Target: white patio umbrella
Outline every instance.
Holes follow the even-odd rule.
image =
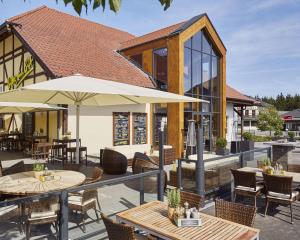
[[[99,106],[134,104],[157,103],[194,102],[204,102],[202,100],[162,91],[116,82],[88,77],[77,74],[72,76],[55,79],[23,87],[15,90],[4,92],[0,94],[0,102],[4,101],[25,102],[32,102],[48,104],[61,104],[76,105],[76,161],[79,162],[79,123],[80,105]]]
[[[17,102],[0,102],[0,113],[22,113],[38,111],[53,110],[57,110],[64,109],[66,108],[58,107],[53,105],[37,103],[33,103]]]

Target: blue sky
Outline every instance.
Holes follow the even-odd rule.
[[[165,12],[157,0],[123,0],[121,11],[116,14],[107,9],[104,13],[99,9],[95,11],[89,10],[87,16],[84,11],[81,17],[103,24],[118,28],[139,36],[152,31],[190,18],[201,13],[206,12],[209,16],[227,48],[227,83],[248,95],[274,96],[281,92],[295,94],[300,92],[300,0],[216,0],[212,1],[206,0],[173,0],[173,5]],[[44,4],[48,6],[71,14],[76,15],[71,6],[65,7],[62,0],[58,0],[58,4],[53,0],[26,0],[25,4],[23,0],[4,0],[0,5],[0,18],[1,22],[10,17],[34,8]]]

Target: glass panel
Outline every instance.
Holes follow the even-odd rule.
[[[204,53],[211,54],[211,46],[209,42],[203,33],[202,37],[203,36],[202,40],[203,42],[203,46],[202,50]]]
[[[210,105],[211,100],[208,98],[203,98],[201,99],[205,100],[209,102],[205,102],[201,103],[202,109],[201,108],[202,112],[210,113],[211,112]]]
[[[211,95],[210,84],[210,78],[211,74],[210,67],[210,56],[206,54],[202,54],[202,80],[203,90],[202,94],[210,96]]]
[[[202,32],[200,31],[192,37],[192,48],[196,50],[201,51],[201,38]]]
[[[212,54],[213,56],[217,56],[216,52],[215,51],[213,47],[212,50]]]
[[[135,55],[134,55],[130,57],[135,64],[139,67],[142,67],[142,54],[137,54]]]
[[[210,116],[208,115],[203,115],[202,118],[203,133],[204,137],[205,150],[210,150]]]
[[[220,99],[218,98],[211,98],[211,102],[213,110],[212,108],[213,113],[214,112],[220,112]]]
[[[167,53],[167,48],[161,48],[163,49],[158,49],[154,51],[153,52],[154,69],[153,74],[154,79],[157,80],[159,85],[167,85],[167,57],[168,51]]]
[[[201,95],[201,53],[197,51],[192,50],[192,82],[193,94],[198,96]]]
[[[191,43],[191,41],[192,43],[191,38],[187,40],[184,45],[185,47],[192,48]]]
[[[220,136],[219,135],[219,134],[220,128],[219,130],[220,122],[220,114],[218,113],[214,113],[212,116],[212,133],[214,137]]]
[[[192,93],[191,84],[191,50],[187,48],[185,48],[184,51],[184,93],[186,94],[190,94]]]
[[[218,96],[219,98],[219,92],[220,86],[218,70],[218,58],[216,57],[212,57],[212,79],[211,84],[212,96]]]

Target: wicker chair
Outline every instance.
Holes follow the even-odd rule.
[[[157,239],[149,236],[145,237],[134,233],[134,227],[123,224],[117,223],[114,221],[110,219],[105,215],[102,213],[101,212],[101,217],[105,225],[107,232],[109,240],[143,240],[150,239],[148,240],[152,240]]]
[[[108,174],[117,175],[125,174],[127,170],[128,162],[127,157],[122,154],[116,151],[109,149],[104,149],[103,153],[102,164],[104,173]]]
[[[132,164],[132,168],[133,174],[140,173],[144,170],[141,169],[146,168],[157,168],[158,166],[152,159],[145,154],[138,152],[137,151],[134,155],[133,161]]]
[[[293,178],[291,177],[286,176],[270,175],[263,173],[263,176],[266,188],[266,200],[265,217],[266,215],[268,210],[269,202],[274,202],[285,205],[290,205],[291,219],[291,223],[293,223],[293,218],[292,203],[296,201],[299,194],[299,192],[297,191],[293,191],[292,184],[293,182]]]
[[[10,206],[0,207],[0,222],[5,222],[13,218],[15,218],[17,221],[19,229],[19,231],[21,234],[23,233],[21,217],[21,211],[18,205],[8,205]]]
[[[250,172],[235,170],[231,169],[231,172],[233,176],[234,180],[234,202],[235,200],[237,195],[245,196],[254,198],[254,205],[256,208],[256,199],[257,197],[261,192],[264,187],[262,183],[257,183],[256,178],[256,173],[254,172]]]
[[[181,200],[180,205],[182,205],[183,206],[185,202],[189,203],[189,207],[191,208],[195,208],[194,207],[198,209],[203,207],[204,205],[204,199],[199,195],[191,192],[181,191],[180,192],[180,196]]]
[[[73,193],[69,196],[68,201],[68,205],[69,209],[73,211],[79,212],[81,213],[81,217],[83,228],[83,232],[87,231],[86,230],[84,217],[89,209],[94,209],[97,218],[97,222],[99,222],[99,218],[96,206],[97,200],[97,190],[95,189],[87,189],[89,190],[85,190],[81,193],[75,194]]]
[[[256,213],[256,209],[254,206],[250,206],[231,202],[228,202],[220,199],[216,199],[215,204],[215,213],[216,217],[217,217],[237,223],[245,225],[251,227],[253,226]]]
[[[50,224],[54,224],[56,230],[57,240],[58,238],[58,219],[59,205],[59,201],[57,197],[51,197],[47,198],[41,199],[38,201],[34,201],[27,205],[28,209],[28,217],[26,221],[26,239],[30,239],[31,230],[31,226],[33,225]]]
[[[86,178],[85,183],[86,184],[92,183],[100,181],[103,175],[103,170],[97,167],[94,167],[93,171],[92,176],[91,178]]]

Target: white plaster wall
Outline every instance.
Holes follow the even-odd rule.
[[[112,148],[122,153],[128,157],[128,158],[132,158],[135,152],[140,151],[149,153],[151,145],[150,140],[150,123],[149,119],[150,115],[150,104],[142,104],[140,105],[122,105],[118,106],[98,107],[92,107],[82,106],[80,110],[80,137],[82,142],[82,146],[86,146],[88,151],[88,155],[92,155],[99,156],[99,149],[107,147]],[[113,119],[112,112],[130,112],[131,114],[130,125],[131,123],[130,132],[130,143],[132,143],[132,135],[133,131],[132,120],[132,112],[138,112],[147,113],[148,121],[148,144],[138,145],[133,145],[113,146]],[[72,134],[72,138],[76,138],[76,125],[75,106],[69,106],[68,111],[68,129]]]
[[[234,111],[233,104],[231,103],[227,103],[226,108],[227,125],[227,129],[226,138],[228,143],[230,143],[232,141],[236,140],[235,137],[236,137],[234,133],[234,121],[238,120],[237,119],[237,115]]]

